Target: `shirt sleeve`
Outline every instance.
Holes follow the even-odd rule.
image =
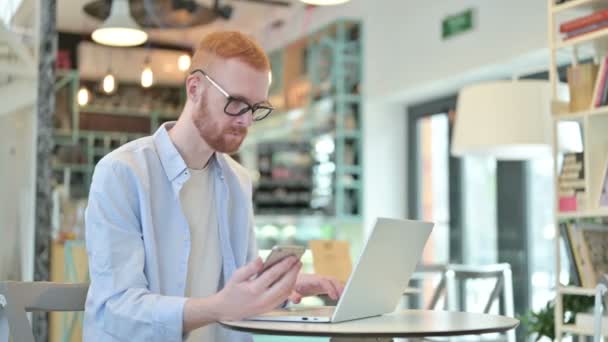
[[[248,220],[249,224],[249,238],[246,263],[253,261],[259,256],[259,250],[257,244],[255,228],[255,223],[253,207],[252,190],[252,185],[253,184],[249,183],[249,197],[248,195],[249,201],[249,216]]]
[[[182,341],[183,313],[186,298],[160,295],[150,292],[144,268],[145,255],[138,200],[137,178],[130,168],[118,161],[103,159],[96,167],[91,186],[85,219],[86,227],[86,244],[89,261],[90,285],[85,309],[92,318],[87,324],[97,325],[92,330],[105,332],[118,340],[145,341],[149,342],[162,341]]]

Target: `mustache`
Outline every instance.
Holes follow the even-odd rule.
[[[225,130],[225,133],[229,133],[242,135],[246,135],[248,131],[248,128],[244,127],[230,127]]]

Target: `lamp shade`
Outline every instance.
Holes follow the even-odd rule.
[[[459,93],[452,144],[452,154],[456,156],[477,155],[492,157],[502,160],[523,160],[551,156],[552,132],[550,110],[550,101],[551,89],[548,81],[528,80],[517,81],[497,81],[478,84],[463,88]]]
[[[328,5],[336,5],[345,3],[351,0],[300,0],[304,3],[311,5],[325,6]]]
[[[101,26],[92,33],[92,39],[99,44],[123,47],[140,45],[147,41],[148,36],[137,24],[130,15],[129,4],[128,0],[113,0],[109,16]]]

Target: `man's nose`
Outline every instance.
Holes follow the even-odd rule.
[[[238,116],[236,120],[236,124],[240,126],[245,127],[247,128],[251,126],[253,122],[253,115],[251,111],[248,111],[242,115]]]

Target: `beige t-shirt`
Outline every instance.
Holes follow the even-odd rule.
[[[222,267],[222,261],[219,238],[213,179],[209,165],[201,170],[190,169],[191,176],[179,193],[182,207],[190,228],[191,240],[191,247],[188,265],[186,296],[199,298],[210,296],[218,291]],[[187,342],[217,341],[221,339],[223,329],[217,324],[212,324],[190,332]]]

